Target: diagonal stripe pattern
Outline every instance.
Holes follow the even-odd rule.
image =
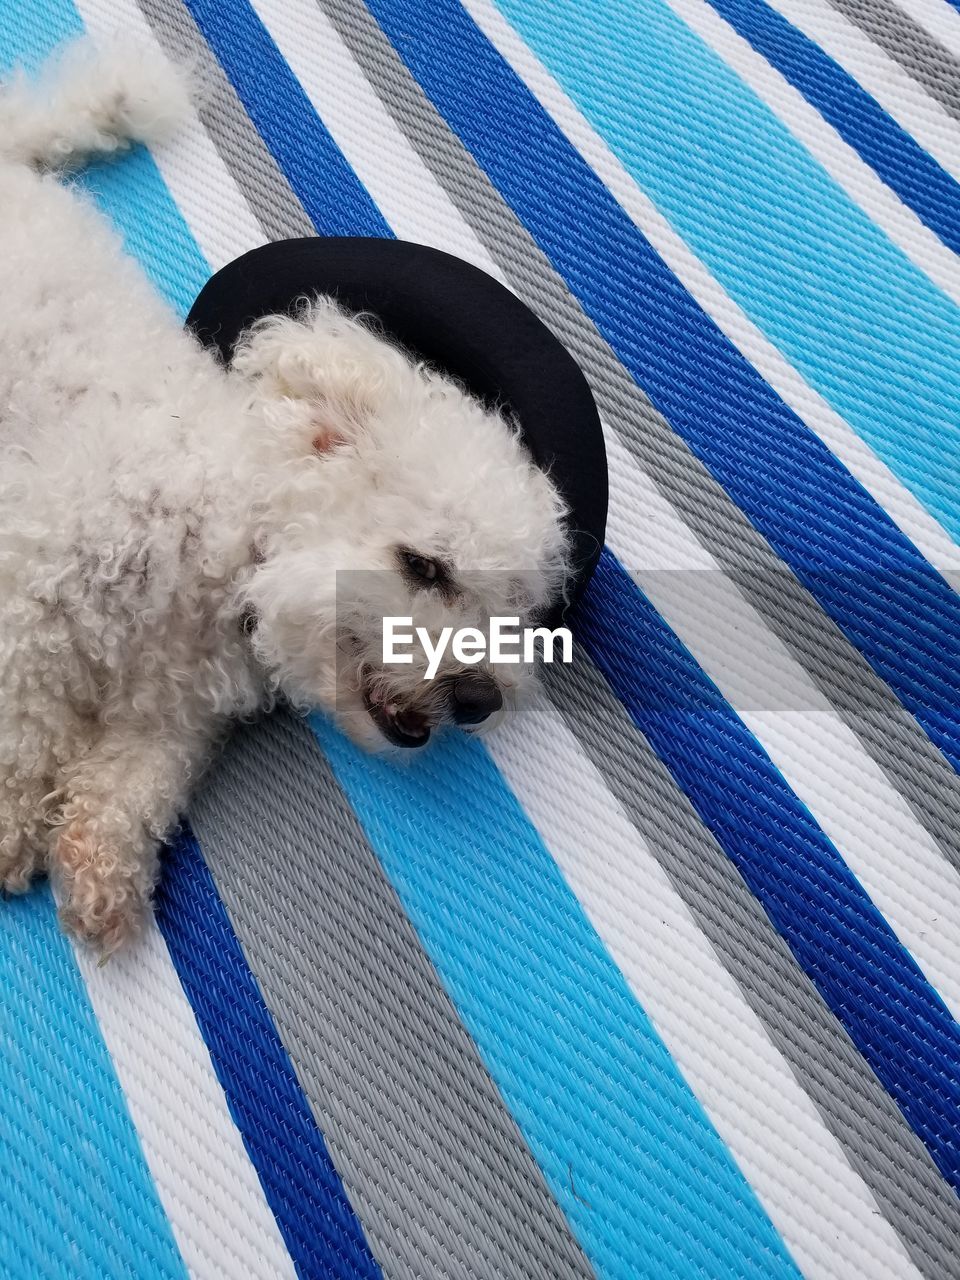
[[[36,64],[59,38],[126,25],[198,67],[206,89],[190,136],[82,178],[169,303],[182,315],[212,266],[272,238],[310,234],[400,235],[458,253],[499,276],[551,325],[586,369],[605,421],[612,473],[610,545],[578,618],[575,667],[547,672],[545,703],[485,747],[449,740],[407,770],[360,756],[327,722],[282,715],[241,731],[195,801],[192,826],[169,855],[149,949],[114,981],[60,941],[42,891],[6,913],[1,950],[9,1086],[0,1104],[5,1216],[0,1222],[0,1266],[12,1274],[129,1274],[136,1250],[140,1274],[450,1277],[945,1276],[960,1274],[960,1047],[956,929],[960,896],[960,607],[949,570],[958,567],[955,392],[959,20],[937,0],[645,0],[640,6],[559,0],[222,0],[0,0],[0,62]],[[134,975],[155,990],[177,1048],[167,1052]],[[177,1074],[197,1083],[187,1132],[177,1132]],[[750,646],[755,682],[724,658],[726,634]],[[71,1069],[94,1111],[81,1113]]]

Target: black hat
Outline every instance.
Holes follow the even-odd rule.
[[[292,312],[303,296],[332,295],[349,311],[373,313],[388,333],[414,355],[457,380],[484,403],[503,407],[518,422],[523,442],[539,467],[548,471],[567,503],[573,551],[569,602],[577,600],[595,568],[605,537],[608,489],[605,448],[598,414],[586,378],[563,346],[525,304],[491,276],[461,259],[422,245],[388,239],[350,237],[289,239],[265,245],[233,261],[213,276],[199,295],[186,321],[205,345],[216,347],[227,364],[242,330],[264,315]]]

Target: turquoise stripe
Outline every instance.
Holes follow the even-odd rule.
[[[74,6],[61,0],[28,0],[0,0],[0,70],[20,66],[35,71],[56,45],[82,34],[83,24]]]
[[[183,319],[211,273],[208,265],[178,207],[169,192],[148,149],[137,147],[119,162],[98,164],[84,171],[76,180],[87,189],[123,237],[127,252],[139,261],[154,285]]]
[[[363,755],[319,716],[312,725],[418,933],[585,1251],[602,1277],[740,1278],[797,1276],[785,1247],[613,962],[529,821],[483,748],[454,734],[414,761],[399,765]]]
[[[0,904],[0,1270],[0,1275],[26,1280],[54,1277],[94,1280],[187,1276],[143,1157],[125,1101],[69,944],[58,928],[50,892],[45,888]]]
[[[500,9],[667,219],[748,315],[956,538],[960,538],[960,311],[856,206],[739,78],[661,0],[542,0],[497,0]]]

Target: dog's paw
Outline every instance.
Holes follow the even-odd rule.
[[[91,909],[88,905],[81,909],[70,906],[61,907],[59,918],[62,928],[68,933],[98,952],[102,963],[117,951],[135,940],[142,931],[147,909],[142,903],[136,908],[126,907],[114,910],[101,903]]]
[[[103,960],[132,941],[142,932],[149,910],[149,890],[144,881],[142,865],[105,840],[93,824],[78,818],[64,829],[57,840],[53,860],[61,901],[59,916],[63,928],[75,937],[96,949]]]

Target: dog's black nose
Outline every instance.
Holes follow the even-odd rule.
[[[455,722],[460,725],[479,724],[503,706],[502,693],[492,677],[477,673],[461,676],[454,681],[452,689],[452,711]]]

